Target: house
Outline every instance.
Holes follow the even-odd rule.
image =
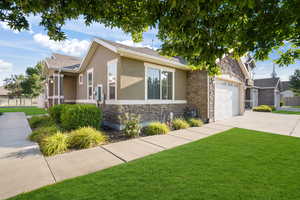
[[[9,92],[6,88],[5,90],[5,86],[0,86],[0,97],[8,98],[9,94]]]
[[[281,94],[281,99],[288,97],[294,97],[295,95],[293,91],[289,88],[289,81],[281,81],[281,89],[280,96]]]
[[[197,115],[207,122],[219,120],[234,116],[243,114],[245,109],[245,95],[246,85],[251,84],[251,76],[249,70],[241,59],[237,60],[225,55],[218,63],[222,70],[222,75],[215,77],[210,77],[206,71],[193,71],[182,59],[166,57],[149,48],[128,46],[98,38],[94,38],[83,60],[75,57],[55,54],[45,60],[46,86],[47,106],[62,103],[77,103],[96,104],[103,110],[104,124],[117,129],[123,128],[119,115],[126,112],[140,114],[142,126],[152,121],[168,121],[175,117],[180,117],[188,115]]]
[[[268,105],[275,106],[276,108],[280,106],[280,93],[281,89],[280,86],[281,86],[280,82],[280,78],[276,77],[271,77],[273,78],[255,79],[254,82],[254,88],[256,88],[258,93],[257,97],[258,99],[258,105]]]

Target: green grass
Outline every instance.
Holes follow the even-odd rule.
[[[296,108],[300,108],[300,106],[291,106],[289,107]]]
[[[272,113],[285,114],[291,114],[300,115],[300,112],[295,111],[291,111],[279,110],[275,110],[277,111],[273,111]]]
[[[41,108],[35,107],[13,107],[9,108],[5,107],[7,108],[0,108],[0,112],[23,112],[27,115],[31,115],[46,114],[47,112],[46,110]]]
[[[213,200],[254,200],[258,199],[265,200],[283,200],[300,199],[299,181],[300,177],[300,139],[298,138],[235,128],[225,132],[185,145],[137,160],[88,175],[72,179],[53,185],[48,186],[28,193],[23,194],[11,199],[20,200],[64,200],[68,199],[77,200],[129,200],[136,199],[151,200],[155,199],[166,200],[190,200],[194,199]]]

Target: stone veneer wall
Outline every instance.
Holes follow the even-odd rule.
[[[141,124],[146,125],[151,122],[156,121],[166,122],[169,118],[170,117],[170,113],[173,112],[173,117],[183,117],[187,107],[187,104],[139,104],[135,105],[106,105],[102,106],[103,112],[103,118],[104,124],[117,129],[122,129],[122,125],[119,116],[125,113],[132,113],[140,115]]]
[[[208,83],[209,85],[208,75],[206,71],[196,70],[198,71],[189,71],[187,75],[187,92],[186,96],[188,104],[189,109],[196,109],[201,118],[205,121],[207,121],[209,117],[208,108],[209,101],[209,97],[208,94],[209,90]]]

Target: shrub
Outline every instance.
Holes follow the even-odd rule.
[[[147,135],[152,135],[163,134],[167,134],[170,130],[168,126],[164,123],[157,122],[153,122],[151,123],[147,126],[144,129],[144,133]]]
[[[189,118],[191,119],[187,119],[189,120],[187,121],[190,126],[193,127],[201,127],[203,125],[203,121],[199,119],[193,118]]]
[[[188,122],[183,119],[179,118],[175,119],[172,121],[172,128],[175,130],[184,129],[189,127],[189,126]]]
[[[272,108],[270,106],[266,105],[261,105],[256,107],[255,108],[254,106],[253,111],[260,112],[272,112]]]
[[[31,128],[36,128],[50,126],[54,125],[54,121],[52,121],[52,119],[48,116],[34,116],[29,119],[28,120]]]
[[[42,151],[44,155],[49,156],[61,153],[64,153],[67,149],[68,145],[67,140],[68,136],[67,135],[60,132],[57,132],[57,133],[50,136],[44,138],[40,144],[41,150]]]
[[[139,136],[141,131],[140,120],[140,116],[135,114],[132,114],[126,113],[120,117],[122,124],[125,124],[125,128],[123,130],[124,134],[129,137],[135,137]]]
[[[276,110],[275,106],[268,106],[270,107],[272,111],[276,111]]]
[[[69,135],[68,144],[70,148],[80,149],[92,147],[97,145],[102,144],[106,141],[106,136],[101,132],[91,127],[85,127],[72,131]]]
[[[284,101],[280,101],[280,107],[284,106]]]
[[[45,137],[50,136],[54,134],[60,130],[55,126],[53,125],[54,126],[45,127],[41,127],[35,130],[29,135],[29,139],[32,141],[36,142],[41,143],[41,142]]]
[[[58,104],[56,105],[55,105],[49,108],[49,113],[53,121],[54,121],[58,124],[62,123],[61,122],[61,115],[64,109],[68,106],[71,106],[67,104]]]
[[[94,105],[74,104],[76,105],[70,105],[64,108],[62,113],[61,116],[61,127],[66,130],[73,130],[82,127],[90,126],[95,128],[98,129],[100,125],[102,118],[102,113],[99,108]]]

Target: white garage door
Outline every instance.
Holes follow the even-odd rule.
[[[232,117],[233,116],[239,115],[240,104],[239,97],[239,89],[238,85],[230,82],[218,80],[216,81],[215,100],[215,120],[220,120]]]

